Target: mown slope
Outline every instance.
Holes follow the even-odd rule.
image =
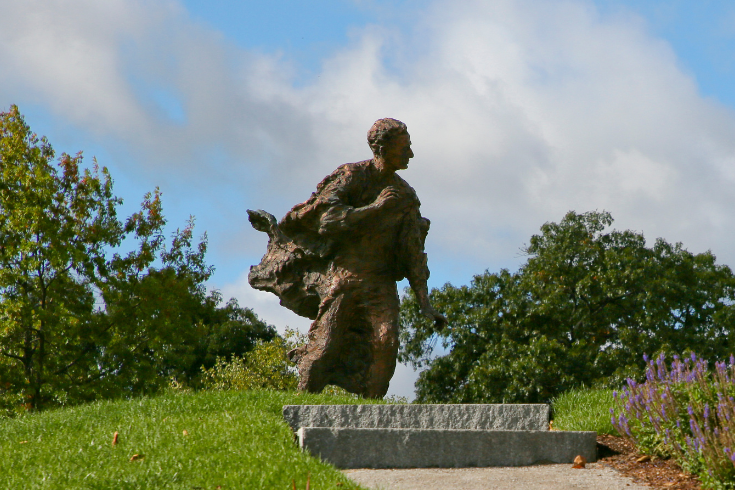
[[[156,397],[126,401],[104,402],[29,415],[15,419],[0,419],[0,488],[47,489],[134,489],[146,488],[169,489],[291,489],[293,479],[299,489],[305,488],[309,476],[312,488],[360,489],[336,469],[300,451],[281,415],[281,406],[289,404],[359,403],[354,398],[266,391],[228,392],[172,393]],[[119,443],[112,447],[113,434],[119,431]],[[137,454],[139,459],[130,461]]]

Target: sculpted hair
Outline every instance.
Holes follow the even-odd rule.
[[[392,140],[398,136],[407,132],[407,126],[403,122],[390,118],[384,118],[376,121],[368,132],[367,136],[368,142],[374,154],[381,155],[384,147]]]

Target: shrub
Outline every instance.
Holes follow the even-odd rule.
[[[229,361],[223,357],[218,357],[213,367],[208,369],[203,368],[203,387],[207,389],[226,390],[230,389],[243,390],[261,388],[280,390],[292,390],[296,388],[298,381],[297,375],[286,356],[289,349],[289,343],[281,337],[277,337],[269,342],[259,341],[250,352],[241,357],[233,356]]]
[[[729,365],[724,362],[716,362],[714,373],[708,370],[706,360],[698,359],[695,354],[683,359],[675,355],[669,369],[662,353],[656,360],[647,360],[646,381],[640,384],[628,378],[627,386],[619,396],[615,395],[615,408],[611,408],[612,423],[620,433],[628,436],[645,452],[665,457],[673,456],[683,468],[699,475],[705,488],[735,488],[735,363],[735,359],[731,355]]]

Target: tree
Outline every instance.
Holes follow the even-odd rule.
[[[177,230],[168,245],[163,234],[165,223],[159,190],[145,196],[140,211],[121,222],[115,211],[123,201],[112,194],[112,177],[95,161],[91,169],[82,169],[82,154],[62,156],[54,166],[54,152],[48,141],[33,134],[15,105],[8,112],[0,114],[0,396],[11,404],[21,399],[27,409],[37,409],[51,404],[154,391],[172,376],[186,376],[207,362],[207,342],[242,350],[259,338],[273,338],[274,330],[258,320],[251,312],[232,303],[220,309],[218,292],[207,295],[204,284],[214,269],[205,263],[206,235],[197,246],[192,246],[193,220],[182,230]],[[209,338],[211,334],[226,336],[248,328],[255,338],[240,337],[232,345]]]
[[[450,284],[432,292],[432,302],[449,318],[449,325],[438,332],[420,318],[415,300],[409,293],[402,302],[402,360],[429,367],[417,381],[417,400],[425,402],[544,402],[567,389],[579,386],[616,386],[629,376],[640,377],[644,371],[643,354],[695,351],[709,359],[722,359],[732,351],[731,335],[734,325],[735,280],[729,267],[717,264],[711,252],[695,255],[660,238],[649,249],[642,234],[631,231],[604,231],[614,222],[608,212],[568,213],[560,223],[545,223],[524,250],[530,259],[514,274],[506,270],[475,276],[470,286],[455,287]],[[432,358],[433,347],[439,340],[451,351],[445,356]]]

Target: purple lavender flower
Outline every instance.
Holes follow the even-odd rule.
[[[709,419],[710,415],[710,409],[709,404],[705,404],[704,411],[704,416],[705,420]]]
[[[666,372],[665,371],[665,358],[664,353],[660,354],[656,361],[658,378],[661,380],[663,380],[665,376]]]
[[[647,354],[643,354],[643,358],[644,362],[648,363],[649,362],[649,358]]]
[[[717,372],[721,375],[724,374],[726,368],[725,363],[726,362],[716,362],[715,364]]]
[[[697,360],[696,354],[693,352],[692,352],[690,357],[691,357],[692,362],[696,362]]]

